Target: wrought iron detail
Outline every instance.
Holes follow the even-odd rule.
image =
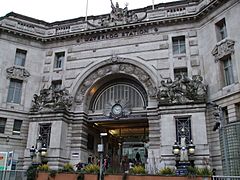
[[[185,138],[185,142],[186,144],[190,144],[191,140],[191,121],[190,117],[175,117],[176,123],[176,140],[177,142],[181,142],[181,138],[183,137]]]
[[[47,148],[48,147],[49,147],[50,142],[51,128],[51,123],[48,123],[44,124],[39,124],[39,134],[41,138],[42,144],[45,144]]]

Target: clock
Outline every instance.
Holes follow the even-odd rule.
[[[118,116],[121,115],[122,111],[122,106],[119,104],[115,104],[112,108],[112,112],[113,114]]]

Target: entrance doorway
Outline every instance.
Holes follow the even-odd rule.
[[[103,130],[109,134],[108,139],[104,141],[105,147],[105,156],[108,156],[110,159],[110,163],[109,167],[123,171],[134,165],[139,164],[144,164],[146,163],[148,148],[148,136],[149,132],[148,127],[148,123],[146,119],[137,120],[133,120],[127,119],[129,120],[119,120],[107,121],[94,123],[98,125],[99,129]],[[128,164],[123,165],[123,161],[126,161],[127,158]]]

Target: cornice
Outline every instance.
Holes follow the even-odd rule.
[[[135,10],[138,15],[143,17],[146,12],[146,17],[138,21],[130,23],[125,23],[117,25],[111,26],[104,26],[98,25],[100,18],[108,16],[107,14],[100,16],[90,16],[88,22],[86,22],[83,17],[74,19],[51,23],[47,23],[43,21],[32,18],[14,13],[10,13],[8,14],[0,20],[0,32],[5,32],[20,36],[23,36],[27,38],[34,39],[41,42],[48,42],[61,40],[78,37],[87,36],[94,34],[121,31],[131,29],[135,29],[143,27],[167,26],[177,24],[197,22],[215,10],[219,7],[228,2],[227,0],[203,0],[201,1],[189,1],[177,2],[162,4],[155,5],[155,10],[149,9],[149,6],[145,8]]]

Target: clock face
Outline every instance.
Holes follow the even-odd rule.
[[[115,115],[120,115],[122,112],[122,106],[119,104],[115,104],[112,108],[112,113]]]

